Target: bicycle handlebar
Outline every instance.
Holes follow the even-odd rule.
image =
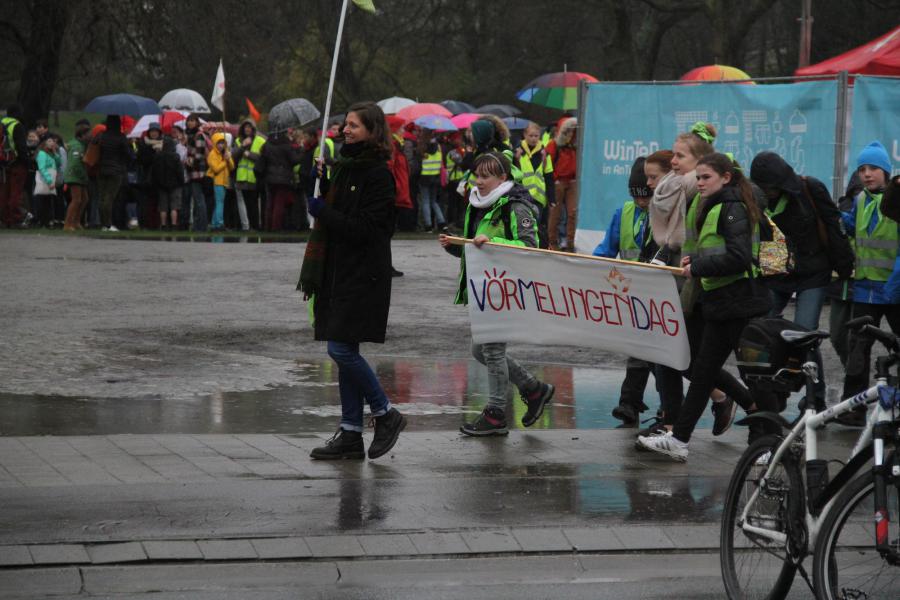
[[[860,335],[871,337],[871,338],[880,342],[887,349],[892,352],[900,352],[900,344],[896,335],[892,333],[884,331],[870,324],[864,324],[859,330]],[[862,317],[859,319],[867,318],[869,317]]]
[[[858,330],[867,325],[873,325],[874,321],[873,317],[866,315],[847,321],[845,326],[851,330]]]

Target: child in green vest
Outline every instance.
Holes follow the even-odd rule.
[[[487,152],[475,159],[472,170],[475,176],[475,186],[471,191],[465,217],[464,236],[472,240],[477,248],[488,242],[537,248],[538,240],[533,198],[524,187],[512,181],[511,163],[503,153]],[[506,404],[510,379],[515,384],[528,408],[521,422],[526,428],[535,423],[554,394],[554,385],[541,382],[507,354],[505,341],[472,345],[473,357],[488,368],[489,393],[488,404],[476,421],[464,424],[460,429],[463,434],[474,436],[507,435]],[[451,244],[447,236],[441,233],[438,241],[451,254],[461,259],[459,283],[455,303],[467,304],[467,279],[464,254],[461,246]]]
[[[882,212],[883,193],[893,170],[888,153],[880,142],[874,141],[864,148],[857,158],[857,171],[864,189],[857,196],[851,210],[842,214],[845,228],[855,238],[856,254],[855,277],[851,318],[870,315],[878,327],[884,317],[895,334],[900,334],[900,297],[891,290],[897,290],[900,283],[900,261],[897,256],[900,242],[900,224]],[[865,390],[869,385],[869,365],[872,340],[858,336],[851,332],[848,343],[849,348],[843,394],[845,398]],[[840,421],[849,425],[864,425],[866,412],[854,413],[852,419],[845,418]]]

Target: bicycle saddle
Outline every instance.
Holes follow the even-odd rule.
[[[820,330],[812,331],[784,330],[779,333],[783,340],[789,344],[796,346],[803,346],[817,343],[821,340],[829,337],[829,332]]]

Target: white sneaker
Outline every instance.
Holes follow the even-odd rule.
[[[132,218],[128,223],[128,228],[132,230],[137,229],[139,224],[138,225],[138,221],[136,218]]]
[[[756,460],[755,463],[756,466],[768,466],[772,455],[771,451],[767,451],[759,456]]]
[[[670,431],[663,434],[657,434],[649,436],[640,436],[637,438],[636,445],[641,448],[663,454],[677,461],[686,462],[688,455],[688,444],[679,440]]]
[[[107,231],[112,232],[117,232],[119,231],[118,228],[113,225],[111,225],[107,230]]]

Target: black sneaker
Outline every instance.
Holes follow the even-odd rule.
[[[866,407],[857,407],[850,411],[837,416],[834,421],[842,425],[850,427],[862,427],[866,426],[867,420],[867,411]]]
[[[391,450],[397,441],[399,434],[405,427],[407,423],[406,419],[395,408],[391,408],[386,414],[374,418],[375,424],[375,429],[374,438],[369,448],[368,453],[369,459],[375,459],[385,454]]]
[[[719,436],[726,432],[731,426],[736,412],[737,406],[732,398],[727,396],[722,402],[712,402],[712,412],[714,416],[714,422],[712,432],[713,436]]]
[[[632,405],[625,403],[621,403],[612,409],[612,416],[617,419],[623,422],[622,427],[633,427],[638,425],[638,420],[639,414],[637,409]]]
[[[662,418],[659,414],[641,422],[641,424],[650,424],[639,430],[636,435],[640,437],[648,437],[655,434],[663,434],[668,430],[664,427]]]
[[[315,448],[310,453],[311,458],[321,460],[350,459],[362,459],[366,456],[361,432],[358,432],[339,429],[332,438],[327,441],[324,446]]]
[[[551,401],[555,391],[555,387],[551,384],[539,382],[537,387],[532,393],[522,394],[522,399],[528,407],[526,413],[522,418],[522,423],[524,427],[529,427],[535,423],[543,413],[545,405]]]
[[[486,408],[474,422],[467,423],[460,427],[461,433],[472,436],[482,436],[505,435],[509,433],[504,413],[498,409]]]
[[[398,270],[394,267],[393,266],[391,267],[392,273],[392,277],[403,277],[404,273]]]

